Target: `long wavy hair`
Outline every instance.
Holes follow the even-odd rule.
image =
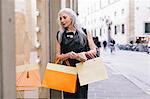
[[[58,17],[57,17],[59,28],[59,33],[60,31],[59,35],[63,35],[61,34],[64,33],[65,29],[61,24],[60,19],[60,14],[63,13],[68,14],[66,15],[70,16],[72,22],[71,22],[73,26],[76,30],[78,33],[82,33],[84,36],[85,34],[82,28],[77,15],[72,9],[68,8],[64,8],[62,9],[58,12]],[[60,39],[60,38],[59,37],[59,39]]]

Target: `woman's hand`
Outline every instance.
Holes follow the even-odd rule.
[[[90,50],[90,51],[78,53],[76,53],[72,51],[68,53],[59,55],[56,57],[62,59],[60,60],[65,60],[69,58],[72,59],[76,59],[82,61],[86,61],[88,59],[95,58],[96,56],[96,50]]]
[[[72,59],[76,59],[79,58],[79,55],[76,53],[72,51],[68,53],[67,54],[68,58]]]
[[[57,54],[56,57],[57,58],[61,60],[65,60],[69,58],[69,54],[67,53],[65,54]]]
[[[58,56],[56,57],[62,59],[60,60],[65,60],[70,58],[71,59],[75,59],[79,58],[79,55],[76,53],[72,51],[70,52],[69,52],[65,54],[56,55]]]
[[[92,59],[90,58],[95,58],[96,56],[96,50],[89,50],[91,51],[87,51],[85,54],[87,58]]]
[[[78,53],[79,57],[78,60],[82,61],[86,61],[87,59],[86,55],[84,54],[87,52],[80,52],[82,53]]]

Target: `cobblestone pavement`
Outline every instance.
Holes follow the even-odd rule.
[[[150,95],[149,95],[145,93],[138,87],[133,83],[125,77],[123,75],[115,73],[114,71],[107,67],[109,78],[109,79],[102,81],[97,82],[90,84],[89,85],[88,95],[88,99],[150,99]]]

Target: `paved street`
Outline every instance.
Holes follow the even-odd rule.
[[[148,66],[150,66],[148,61],[149,59],[149,57],[146,53],[128,52],[124,51],[119,51],[113,54],[111,54],[107,51],[108,52],[102,52],[101,55],[102,56],[104,61],[107,66],[108,71],[109,75],[109,79],[107,80],[102,81],[94,83],[89,85],[89,99],[150,99],[150,95],[148,93],[149,86],[147,83],[149,82],[148,79],[146,80],[150,76],[148,72]],[[148,56],[148,57],[144,57],[147,56]],[[136,69],[135,67],[136,65]],[[145,88],[147,89],[144,89]]]
[[[102,51],[102,56],[106,64],[109,64],[109,67],[118,72],[122,74],[132,81],[134,83],[143,90],[147,93],[149,93],[150,95],[150,79],[147,78],[150,78],[150,55],[144,52],[140,52],[126,51],[117,51],[113,54],[110,54],[107,50],[107,53]]]

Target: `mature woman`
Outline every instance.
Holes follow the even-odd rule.
[[[93,41],[92,35],[89,33],[84,29],[80,26],[78,18],[76,14],[72,9],[68,8],[63,8],[65,9],[61,9],[58,14],[58,18],[59,30],[57,34],[56,51],[56,56],[57,58],[61,58],[63,60],[68,59],[70,63],[71,66],[76,66],[74,65],[82,60],[85,60],[89,58],[94,58],[96,55],[96,47]],[[82,86],[80,86],[78,79],[77,81],[77,89],[76,93],[70,93],[64,92],[64,99],[79,99],[77,98],[87,99],[87,97],[88,85]]]

